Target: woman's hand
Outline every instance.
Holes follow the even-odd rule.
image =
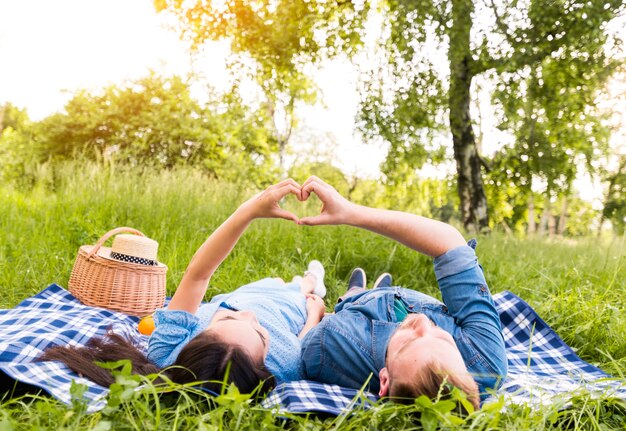
[[[277,184],[271,186],[262,192],[254,196],[242,204],[240,208],[246,212],[251,219],[260,218],[281,218],[298,222],[298,217],[294,214],[281,208],[278,202],[289,194],[293,194],[301,201],[301,187],[297,182],[292,179],[286,179]]]
[[[325,312],[325,305],[323,299],[317,295],[313,294],[306,294],[306,300],[307,320],[315,321],[315,323],[319,323],[324,316]]]
[[[321,321],[324,316],[325,312],[325,307],[323,299],[316,295],[312,294],[306,294],[306,303],[307,317],[306,322],[304,326],[299,335],[300,340],[314,327]]]

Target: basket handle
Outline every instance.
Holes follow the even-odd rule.
[[[88,254],[88,258],[94,256],[103,244],[111,237],[118,234],[123,233],[132,233],[141,236],[145,236],[143,233],[135,229],[128,227],[120,227],[111,230],[103,235],[97,242]]]

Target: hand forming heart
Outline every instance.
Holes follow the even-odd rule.
[[[310,176],[301,186],[291,178],[269,187],[264,191],[258,194],[244,204],[250,207],[253,218],[282,218],[290,220],[302,225],[325,225],[345,223],[349,219],[351,211],[355,206],[339,194],[336,189],[315,176]],[[295,195],[299,201],[304,202],[310,197],[311,193],[315,193],[323,204],[319,215],[313,216],[307,216],[300,219],[294,214],[280,207],[279,201],[289,194]]]

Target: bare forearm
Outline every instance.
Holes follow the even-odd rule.
[[[244,232],[253,220],[241,206],[220,226],[213,232],[196,252],[193,257],[188,266],[185,276],[194,279],[209,279],[217,268],[230,253]]]
[[[248,213],[241,206],[220,226],[211,234],[196,252],[189,264],[178,288],[168,307],[172,309],[182,309],[194,313],[205,295],[211,276],[232,250],[252,220]]]
[[[315,317],[311,318],[308,318],[303,328],[298,336],[299,340],[305,337],[308,332],[320,322],[320,319],[314,318]]]
[[[466,244],[465,240],[458,230],[450,225],[439,221],[404,212],[373,208],[352,204],[345,221],[346,224],[365,229],[386,236],[403,244],[421,253],[434,257],[438,256],[453,248]]]
[[[448,224],[411,214],[397,211],[376,209],[358,205],[350,202],[341,196],[334,188],[317,177],[311,176],[305,182],[302,188],[302,198],[306,200],[311,193],[315,193],[324,204],[320,215],[301,218],[300,223],[305,225],[346,224],[369,230],[395,240],[417,251],[433,257],[438,256],[455,247],[464,245],[465,241],[460,232]]]

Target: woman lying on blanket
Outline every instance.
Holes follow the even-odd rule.
[[[298,222],[296,215],[280,208],[278,202],[289,193],[301,197],[301,186],[290,179],[272,186],[244,203],[205,241],[192,258],[178,288],[166,309],[159,310],[153,315],[156,327],[149,340],[147,357],[131,343],[122,337],[114,334],[92,339],[83,347],[57,346],[47,350],[40,359],[62,361],[74,371],[106,387],[114,382],[112,374],[93,363],[130,359],[133,364],[133,372],[141,374],[157,373],[162,368],[175,365],[164,372],[174,382],[185,383],[203,380],[203,388],[219,393],[225,376],[243,392],[250,393],[260,386],[259,395],[268,392],[276,381],[289,381],[301,379],[300,339],[319,322],[324,314],[323,298],[326,289],[323,283],[324,269],[319,261],[312,261],[303,277],[294,277],[294,282],[286,284],[279,279],[267,278],[239,288],[232,293],[215,296],[208,304],[201,304],[213,273],[228,255],[250,223],[256,218],[282,218]]]

